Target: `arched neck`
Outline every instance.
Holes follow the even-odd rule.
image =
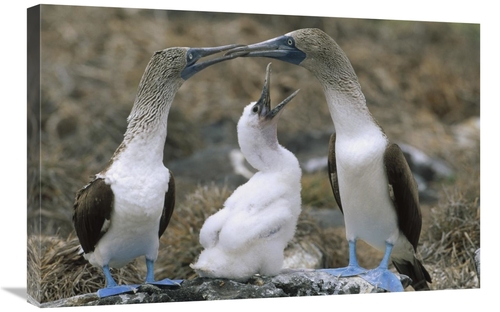
[[[335,130],[338,136],[354,137],[367,134],[365,133],[382,133],[381,129],[369,111],[363,94],[360,89],[359,85],[356,81],[356,85],[352,89],[346,90],[340,90],[334,86],[325,84],[323,86],[326,99],[332,120],[334,124]]]
[[[238,139],[241,151],[251,166],[261,172],[268,172],[288,170],[291,168],[298,167],[298,162],[296,158],[293,154],[278,143],[276,126],[270,126],[265,129],[238,129]]]
[[[157,89],[154,85],[149,85],[150,88],[142,88],[140,87],[132,110],[127,120],[128,122],[127,129],[124,135],[124,140],[114,154],[113,159],[123,158],[132,159],[138,163],[144,163],[148,162],[157,163],[163,161],[163,153],[165,142],[167,135],[167,127],[169,111],[177,91],[180,87],[181,83],[177,84],[173,83],[167,86],[159,84]]]

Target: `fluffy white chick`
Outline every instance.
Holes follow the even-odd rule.
[[[255,274],[271,276],[278,274],[282,268],[285,248],[294,235],[298,218],[301,210],[301,171],[298,160],[293,154],[278,143],[277,134],[277,123],[283,108],[297,94],[298,90],[271,110],[270,95],[270,78],[271,68],[269,63],[266,72],[266,77],[261,97],[257,102],[253,102],[245,107],[237,126],[239,144],[242,152],[249,163],[258,171],[244,184],[237,188],[224,204],[223,208],[206,220],[200,232],[200,242],[204,248],[196,263],[191,265],[199,276],[225,278],[242,281],[246,280]]]

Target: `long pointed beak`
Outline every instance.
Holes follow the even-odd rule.
[[[268,112],[270,112],[271,103],[270,96],[270,82],[271,68],[271,64],[270,62],[267,66],[266,71],[266,75],[263,88],[261,94],[261,96],[255,105],[257,105],[261,107],[259,111],[259,116],[263,117],[267,116]]]
[[[239,44],[231,44],[227,45],[215,47],[193,48],[189,48],[186,55],[187,59],[187,63],[185,69],[181,73],[181,77],[185,80],[189,79],[190,77],[204,69],[214,64],[238,57],[239,55],[232,55],[228,54],[199,63],[197,63],[201,58],[209,56],[218,53],[230,50],[234,48],[243,46]]]
[[[266,76],[263,89],[260,98],[255,105],[261,106],[259,113],[260,116],[270,120],[277,116],[287,103],[291,101],[297,94],[299,90],[296,91],[284,100],[273,109],[271,111],[270,89],[271,67],[271,63],[268,63],[266,70]]]
[[[297,95],[300,90],[299,88],[298,90],[297,90],[285,99],[280,103],[268,114],[268,118],[272,118],[271,119],[278,115],[288,102],[289,102]]]
[[[295,42],[291,36],[281,36],[258,43],[245,46],[237,47],[228,51],[225,55],[236,57],[267,57],[276,59],[298,65],[306,58],[306,54],[295,46]]]

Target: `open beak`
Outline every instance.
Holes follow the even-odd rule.
[[[240,54],[236,55],[227,54],[219,57],[208,60],[203,62],[197,63],[201,58],[209,56],[218,53],[242,46],[238,44],[231,44],[229,45],[220,46],[216,47],[194,48],[189,48],[186,55],[187,61],[186,67],[184,69],[181,73],[181,77],[185,80],[189,79],[190,77],[204,69],[214,64],[241,56]]]
[[[237,47],[228,51],[225,55],[236,57],[267,57],[276,59],[298,65],[306,58],[306,54],[295,46],[295,42],[292,37],[284,35],[258,43],[244,46]]]
[[[269,111],[268,118],[270,118],[271,119],[278,115],[280,112],[288,102],[289,102],[297,95],[300,90],[301,89],[297,90],[285,99],[280,103],[270,112]]]
[[[268,63],[266,70],[266,76],[263,89],[260,98],[255,105],[260,106],[259,112],[259,116],[264,118],[268,120],[271,120],[278,115],[288,102],[289,102],[298,94],[299,90],[296,91],[284,100],[273,109],[271,111],[270,88],[271,64],[272,63]]]

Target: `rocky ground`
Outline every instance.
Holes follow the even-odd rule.
[[[310,270],[287,271],[273,277],[255,276],[245,283],[225,279],[197,278],[183,282],[180,287],[172,288],[162,288],[152,285],[141,285],[133,292],[117,296],[100,298],[94,293],[81,295],[55,301],[40,305],[40,307],[61,307],[111,305],[147,303],[202,301],[245,299],[254,298],[277,298],[353,294],[384,293],[383,289],[374,287],[360,277],[344,278],[339,278],[329,275],[328,273]],[[409,287],[409,279],[401,275],[400,279],[404,288]]]
[[[421,253],[431,269],[434,280],[433,289],[480,287],[478,277],[474,273],[472,258],[479,245],[479,119],[480,115],[479,66],[479,26],[470,24],[437,23],[263,15],[57,6],[43,6],[41,29],[41,119],[33,106],[28,107],[28,143],[30,152],[41,136],[40,154],[28,154],[29,197],[28,230],[31,235],[41,235],[66,241],[72,232],[71,219],[74,194],[92,176],[103,168],[122,139],[139,80],[149,59],[154,51],[173,46],[214,46],[232,43],[253,43],[277,36],[298,28],[320,27],[335,39],[348,55],[358,76],[370,110],[392,140],[407,147],[408,155],[413,155],[415,173],[422,167],[420,184],[424,227],[421,237]],[[230,192],[247,178],[234,173],[230,155],[237,147],[236,124],[244,105],[259,98],[268,59],[235,59],[209,68],[186,82],[177,94],[170,115],[164,162],[176,175],[178,207],[164,240],[164,264],[158,271],[171,277],[193,278],[189,265],[199,250],[196,234],[204,219],[219,208]],[[328,140],[333,127],[321,88],[315,78],[300,67],[273,61],[272,102],[277,103],[297,89],[302,89],[281,117],[279,129],[279,142],[297,155],[304,170],[302,230],[306,233],[315,233],[320,245],[328,241],[333,247],[324,249],[326,266],[344,263],[346,254],[341,219],[334,205],[324,166]],[[378,263],[379,254],[361,246],[361,262],[372,265]],[[417,153],[422,153],[432,161],[423,166]],[[326,226],[319,222],[331,219]],[[37,172],[40,156],[41,171]],[[35,255],[45,255],[45,249]]]

